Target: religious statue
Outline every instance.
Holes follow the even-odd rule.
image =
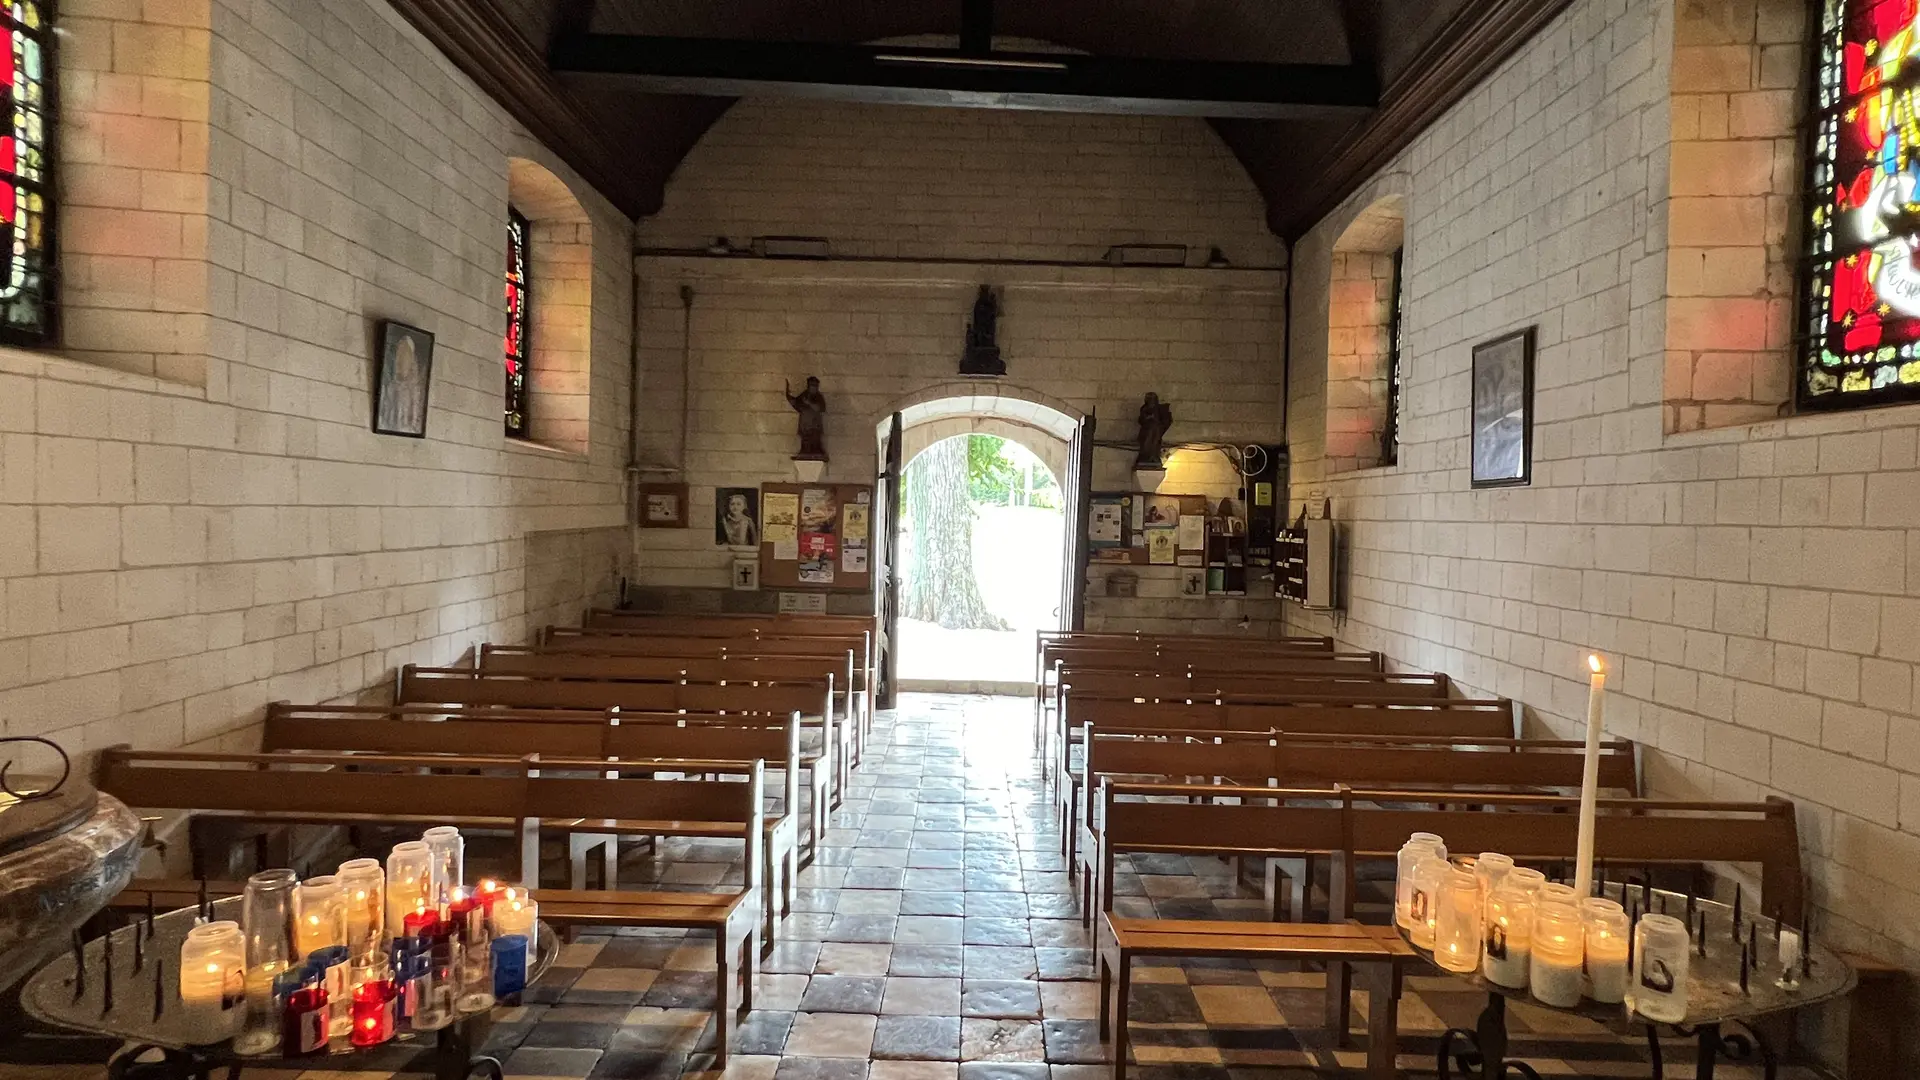
[[[1134,469],[1162,469],[1163,442],[1166,431],[1170,428],[1173,417],[1170,405],[1161,403],[1156,393],[1150,392],[1145,395],[1139,412],[1138,429],[1138,448]]]
[[[827,454],[824,447],[824,431],[827,406],[817,377],[809,376],[801,393],[797,395],[793,394],[789,383],[783,382],[783,388],[790,405],[798,414],[799,451],[794,458],[827,461]]]
[[[997,299],[989,285],[982,284],[979,289],[965,336],[965,349],[960,368],[960,375],[988,377],[1004,376],[1005,365],[996,342],[996,331],[998,312]]]

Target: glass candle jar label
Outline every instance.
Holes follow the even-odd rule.
[[[1509,988],[1524,988],[1528,983],[1531,958],[1531,939],[1533,904],[1527,892],[1514,888],[1499,888],[1487,900],[1482,974],[1490,981]]]
[[[287,1057],[323,1052],[328,1044],[330,1011],[327,991],[322,987],[310,984],[288,995],[284,1010],[284,1021],[282,1031],[282,1051]]]

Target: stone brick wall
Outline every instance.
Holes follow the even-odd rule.
[[[266,700],[326,700],[384,684],[396,663],[450,661],[478,639],[519,640],[529,619],[529,533],[622,527],[631,224],[574,180],[593,227],[593,402],[589,457],[508,443],[501,424],[501,297],[509,157],[529,158],[569,175],[380,0],[221,0],[174,3],[96,0],[68,12],[60,144],[69,173],[63,252],[79,270],[67,314],[69,353],[0,352],[0,731],[54,736],[77,753],[112,743],[245,746]],[[402,319],[436,335],[428,439],[381,437],[369,432],[374,329],[381,318]],[[567,592],[606,590],[603,560],[579,557]],[[153,331],[169,311],[204,326],[203,340]],[[103,284],[102,266],[154,287],[151,294]],[[165,226],[148,250],[102,248],[143,234]]]
[[[729,110],[675,172],[661,213],[642,222],[641,313],[642,394],[653,411],[641,434],[642,464],[677,476],[684,345],[690,347],[692,425],[686,436],[694,529],[639,531],[640,583],[673,591],[725,588],[732,554],[711,542],[713,488],[791,479],[795,421],[781,388],[818,374],[828,399],[829,480],[869,481],[876,473],[876,428],[901,403],[954,378],[976,289],[988,282],[1003,292],[999,336],[1011,384],[1079,411],[1097,410],[1101,439],[1132,440],[1141,395],[1156,390],[1177,412],[1169,441],[1260,441],[1278,437],[1284,250],[1264,226],[1262,203],[1244,172],[1202,122],[1159,119],[1087,117],[746,100]],[[1132,269],[1006,261],[986,266],[960,259],[1096,261],[1115,243],[1186,243],[1196,264],[1217,244],[1236,265],[1231,269]],[[667,253],[660,249],[703,248],[718,235],[740,246],[765,234],[826,236],[836,254],[867,256],[869,261],[797,262]],[[1216,618],[1220,602],[1177,600],[1173,568],[1151,568],[1164,582],[1164,597],[1090,605],[1090,623],[1151,611],[1171,625]],[[1231,494],[1230,471],[1200,465],[1170,478],[1163,490]],[[1096,454],[1096,487],[1129,489],[1131,452],[1113,447]],[[682,285],[694,289],[690,339],[683,334]],[[1096,598],[1106,570],[1094,570]]]
[[[1327,355],[1327,472],[1339,473],[1381,465],[1389,389],[1390,324],[1392,311],[1393,253],[1355,250],[1335,252],[1331,260]]]
[[[1405,414],[1399,467],[1329,478],[1317,447],[1325,337],[1297,321],[1293,339],[1294,499],[1330,497],[1351,557],[1345,623],[1289,611],[1289,627],[1384,651],[1400,666],[1452,672],[1466,687],[1522,700],[1532,732],[1572,735],[1585,711],[1584,653],[1596,649],[1610,659],[1609,729],[1644,743],[1650,789],[1657,795],[1748,799],[1776,793],[1795,800],[1816,900],[1833,939],[1920,971],[1920,877],[1920,729],[1914,694],[1920,632],[1920,410],[1914,406],[1673,432],[1673,334],[1689,330],[1694,284],[1726,275],[1674,276],[1677,263],[1708,265],[1707,241],[1736,234],[1735,246],[1770,252],[1786,230],[1787,210],[1752,190],[1709,195],[1700,176],[1723,166],[1693,156],[1696,44],[1708,25],[1740,46],[1758,86],[1789,67],[1783,24],[1742,0],[1685,0],[1677,5],[1659,0],[1578,0],[1531,44],[1411,145],[1390,169],[1296,245],[1294,311],[1324,307],[1332,240],[1380,191],[1406,191]],[[1528,488],[1473,492],[1468,481],[1471,347],[1528,324],[1538,328],[1534,482]],[[1726,302],[1769,309],[1781,287],[1768,272]],[[1720,148],[1766,158],[1753,180],[1775,183],[1778,135],[1754,134],[1760,149]],[[1723,210],[1763,229],[1726,231],[1680,220]],[[1758,373],[1766,341],[1728,333],[1727,342],[1747,341]]]

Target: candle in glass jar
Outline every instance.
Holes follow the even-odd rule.
[[[369,857],[342,862],[336,874],[345,895],[346,922],[346,943],[356,960],[385,950],[385,873],[379,862]]]
[[[231,1036],[242,1014],[238,1007],[244,1000],[244,937],[237,921],[218,921],[191,927],[182,945],[178,973],[180,995],[183,1003],[197,1022],[206,1025],[208,1031],[221,1037]]]
[[[1445,844],[1437,834],[1424,832],[1414,832],[1399,851],[1396,864],[1395,917],[1398,926],[1411,931],[1415,925],[1411,916],[1416,866],[1421,859],[1430,856],[1446,858]]]
[[[1436,896],[1432,951],[1435,963],[1444,970],[1460,973],[1473,972],[1480,964],[1481,923],[1480,882],[1475,872],[1448,864],[1441,874]]]
[[[352,1020],[351,1043],[357,1047],[370,1047],[382,1044],[393,1038],[395,1026],[395,996],[392,983],[384,979],[374,979],[355,986],[352,991]]]
[[[416,908],[402,918],[402,937],[408,939],[426,938],[434,935],[440,922],[437,912],[428,908],[424,896],[416,901]]]
[[[492,932],[494,936],[520,935],[532,940],[537,919],[537,903],[522,890],[514,895],[497,902],[494,907]]]
[[[1485,938],[1483,950],[1482,973],[1490,981],[1505,987],[1522,988],[1527,985],[1531,960],[1531,939],[1534,905],[1530,892],[1516,887],[1504,886],[1495,891],[1486,901]]]
[[[1611,910],[1590,910],[1585,913],[1585,957],[1588,996],[1599,1003],[1616,1004],[1624,1000],[1629,980],[1628,965],[1629,939],[1632,929],[1627,915],[1614,904]]]
[[[1423,855],[1416,859],[1409,905],[1410,935],[1412,942],[1418,947],[1432,949],[1434,941],[1437,894],[1442,875],[1450,865],[1446,860],[1430,855]]]
[[[1548,1006],[1568,1008],[1578,1005],[1582,994],[1584,943],[1584,930],[1578,911],[1570,905],[1549,902],[1536,905],[1532,934],[1529,979],[1532,996]]]
[[[1503,885],[1517,888],[1537,900],[1539,891],[1547,882],[1544,874],[1539,870],[1529,867],[1516,867],[1509,872]]]
[[[395,845],[387,858],[385,875],[386,923],[388,933],[401,933],[405,918],[429,902],[430,851],[424,841],[408,841]]]
[[[1515,867],[1514,860],[1509,856],[1495,852],[1482,852],[1474,859],[1474,872],[1479,879],[1483,898],[1491,896],[1494,891],[1504,884],[1507,876]]]
[[[1689,992],[1690,943],[1686,926],[1674,917],[1656,913],[1643,916],[1636,927],[1633,972],[1629,988],[1629,1008],[1649,1021],[1672,1024],[1684,1023],[1687,1016]]]
[[[297,958],[304,959],[316,952],[346,943],[346,905],[345,894],[337,878],[329,875],[312,878],[296,886],[294,897],[295,950]]]

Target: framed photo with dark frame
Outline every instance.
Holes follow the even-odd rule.
[[[1529,327],[1474,346],[1472,357],[1472,405],[1470,414],[1471,486],[1477,488],[1528,485],[1531,477],[1531,442],[1533,411],[1533,369],[1535,328]]]
[[[433,357],[434,337],[428,331],[392,320],[384,320],[379,324],[378,351],[375,374],[372,430],[379,434],[425,438]]]

